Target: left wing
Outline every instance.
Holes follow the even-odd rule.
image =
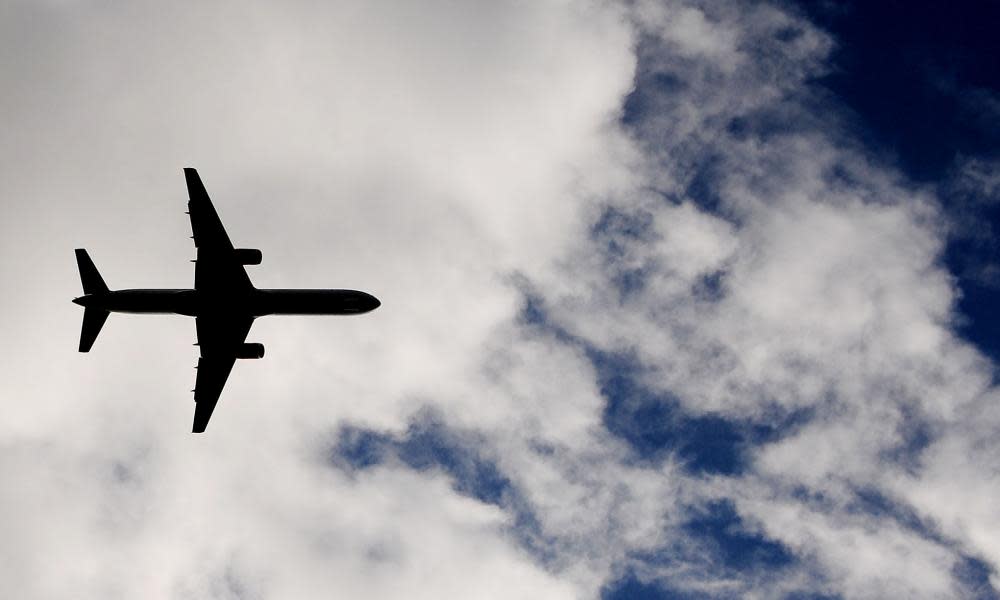
[[[197,317],[196,326],[201,355],[199,362],[194,397],[196,404],[193,426],[193,433],[204,432],[235,362],[237,351],[244,341],[253,323],[253,317],[245,316],[234,317],[223,315]]]
[[[185,168],[184,171],[189,194],[189,211],[194,241],[197,248],[197,256],[195,272],[195,289],[203,290],[208,289],[247,290],[253,287],[244,267],[237,258],[234,248],[195,168]]]

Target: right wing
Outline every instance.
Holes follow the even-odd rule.
[[[192,168],[185,168],[184,171],[189,194],[189,212],[197,254],[195,273],[195,289],[204,290],[220,289],[235,290],[245,290],[253,287],[243,265],[235,258],[233,246],[196,170]]]
[[[201,351],[194,395],[196,406],[193,425],[193,433],[204,432],[235,362],[237,349],[245,340],[253,321],[253,317],[229,317],[221,316],[200,317],[196,318],[196,328]]]

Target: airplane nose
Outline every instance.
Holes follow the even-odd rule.
[[[72,302],[79,305],[84,306],[84,301],[83,297],[77,297],[72,300]]]
[[[381,303],[376,297],[369,295],[369,306],[368,310],[374,310],[380,307]]]

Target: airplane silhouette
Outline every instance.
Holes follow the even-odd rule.
[[[244,342],[255,318],[273,314],[296,315],[342,315],[368,312],[380,307],[380,300],[362,291],[339,289],[256,289],[251,282],[243,265],[259,265],[263,257],[260,250],[234,248],[196,170],[186,167],[184,171],[189,195],[189,212],[197,254],[194,289],[130,289],[113,291],[108,288],[85,249],[75,249],[84,295],[72,301],[85,307],[79,348],[79,352],[89,352],[110,312],[165,314],[178,314],[195,317],[198,342],[200,349],[194,397],[196,404],[193,425],[193,433],[204,432],[236,359],[258,359],[264,356],[264,345]]]

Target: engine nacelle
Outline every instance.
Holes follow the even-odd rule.
[[[263,344],[257,343],[244,343],[238,348],[235,356],[239,359],[261,359],[264,355],[264,348]]]
[[[238,262],[243,265],[259,265],[262,261],[262,252],[258,249],[242,249],[234,249],[234,255],[237,261]]]

